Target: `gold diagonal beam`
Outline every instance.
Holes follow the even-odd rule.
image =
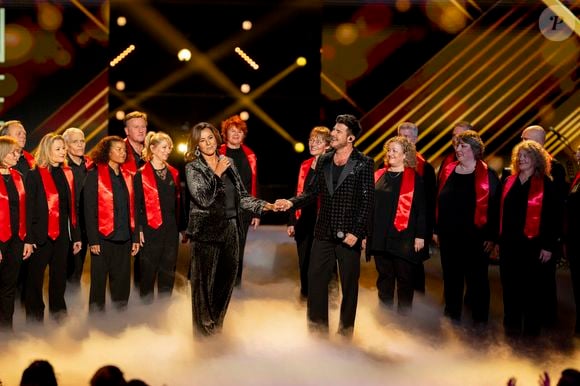
[[[347,94],[334,82],[323,72],[321,72],[321,79],[325,82],[344,99],[355,108],[360,112],[363,112],[364,110],[358,106],[354,100]]]
[[[92,21],[103,31],[107,34],[109,34],[109,30],[107,26],[106,26],[97,18],[90,12],[77,0],[71,0],[72,4],[74,5]]]

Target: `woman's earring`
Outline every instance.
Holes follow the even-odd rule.
[[[194,152],[195,156],[198,157],[200,156],[200,152],[199,147],[196,147],[195,151]]]

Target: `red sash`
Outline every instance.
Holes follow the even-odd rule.
[[[36,161],[32,154],[24,150],[22,150],[22,154],[26,160],[31,170],[35,165],[36,163]]]
[[[487,165],[483,161],[479,160],[476,162],[475,173],[475,188],[476,204],[474,216],[474,223],[479,229],[487,223],[487,214],[488,210],[490,189],[488,171]],[[459,163],[459,160],[448,164],[443,170],[440,176],[438,195],[440,193],[448,178],[455,169]],[[438,205],[436,211],[436,216],[438,216]]]
[[[417,173],[422,177],[424,174],[424,170],[426,161],[424,157],[418,152],[416,152],[416,158],[417,162],[416,169]]]
[[[134,150],[126,137],[124,141],[126,145],[126,159],[123,165],[124,169],[128,171],[133,175],[137,172],[138,162],[135,158],[134,154]]]
[[[456,157],[455,152],[450,152],[452,153],[447,154],[443,160],[441,164],[439,169],[440,171],[440,173],[444,171],[447,166],[451,163],[456,161]]]
[[[257,196],[257,158],[254,152],[248,147],[242,144],[241,147],[247,158],[251,171],[252,176],[251,179],[251,190],[250,194],[255,197]],[[226,155],[227,148],[226,144],[222,144],[219,150],[219,154]]]
[[[157,229],[163,224],[159,197],[159,193],[157,187],[157,182],[155,177],[153,168],[150,162],[148,162],[141,168],[142,182],[147,219],[147,223],[152,229]],[[178,170],[167,164],[166,165],[173,178],[175,184],[176,200],[179,206],[180,198],[180,183]]]
[[[111,178],[108,164],[97,164],[98,182],[97,190],[98,192],[98,228],[100,233],[107,238],[114,230],[114,201]],[[129,214],[131,231],[134,231],[135,226],[134,211],[134,193],[132,177],[132,173],[120,166],[120,172],[125,182],[129,195]]]
[[[524,230],[524,234],[530,239],[539,235],[540,229],[540,223],[544,190],[544,178],[532,175],[530,183],[530,189],[528,195],[528,202],[526,212],[526,217]],[[505,197],[506,197],[518,177],[517,175],[511,175],[506,179],[502,195],[501,207],[500,230],[500,235],[502,231],[503,219],[503,209]]]
[[[302,163],[300,167],[297,185],[296,194],[298,195],[303,192],[305,180],[314,161],[316,157],[313,157],[306,160]],[[300,219],[301,214],[301,210],[299,209],[295,211],[296,220]]]
[[[53,241],[58,237],[60,232],[59,225],[59,220],[60,216],[59,209],[59,195],[50,171],[47,167],[43,167],[37,166],[42,181],[46,196],[48,209],[48,235]],[[73,226],[76,227],[76,214],[75,201],[74,178],[72,171],[69,167],[62,167],[65,176],[68,184],[70,194],[69,199],[70,215],[70,219]]]
[[[93,160],[89,157],[85,155],[84,154],[85,164],[85,168],[86,170],[90,170],[94,165],[94,164]]]
[[[395,228],[400,232],[406,229],[408,226],[411,208],[414,194],[415,178],[415,169],[406,167],[405,166],[402,179],[394,222]],[[384,167],[375,171],[374,176],[375,183],[387,172],[387,168]]]
[[[9,199],[6,186],[3,178],[0,177],[0,241],[5,242],[11,238],[13,233],[11,228],[11,224],[9,204]],[[26,233],[26,212],[25,193],[24,186],[21,174],[17,170],[11,169],[10,172],[19,196],[19,226],[18,235],[21,240],[24,240]]]

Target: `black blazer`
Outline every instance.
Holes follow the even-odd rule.
[[[27,175],[25,180],[26,200],[26,226],[27,230],[26,243],[41,245],[47,241],[48,237],[48,207],[46,195],[40,174],[37,168],[33,168]],[[70,229],[69,238],[74,242],[81,240],[80,233],[80,229],[78,225],[78,202],[75,197],[72,197],[68,184],[65,184],[69,197],[69,202],[74,203],[77,216],[77,226],[75,227],[69,222]]]
[[[190,196],[190,209],[187,233],[193,240],[208,242],[225,242],[225,231],[227,227],[225,186],[223,182],[206,163],[201,156],[185,165],[186,180]],[[225,172],[233,181],[236,193],[236,201],[238,220],[238,235],[243,231],[240,227],[242,223],[241,215],[242,209],[250,212],[257,216],[261,215],[262,209],[266,202],[251,196],[246,190],[231,158],[231,165]]]
[[[290,199],[293,204],[297,209],[313,202],[319,197],[320,203],[318,217],[314,233],[314,237],[320,240],[336,240],[348,233],[355,235],[360,241],[366,237],[369,217],[371,209],[374,203],[374,161],[354,148],[342,171],[336,187],[332,187],[332,172],[331,167],[335,150],[320,156],[318,160],[314,178],[310,184],[305,189],[303,193]]]

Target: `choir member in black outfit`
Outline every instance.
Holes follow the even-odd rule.
[[[435,221],[435,206],[437,191],[436,173],[433,167],[420,152],[416,151],[416,162],[415,171],[422,177],[425,192],[426,212],[426,222],[425,247],[420,252],[423,261],[430,258],[429,244],[432,238]],[[398,135],[402,136],[408,139],[412,144],[416,146],[419,130],[416,124],[412,122],[403,122],[397,127]],[[425,274],[423,262],[414,265],[414,287],[417,292],[425,293]]]
[[[300,294],[303,299],[306,299],[308,294],[308,270],[316,220],[317,212],[317,204],[313,203],[298,210],[291,212],[289,216],[289,224],[287,228],[287,233],[290,237],[294,237],[297,245],[297,249],[300,275]],[[299,170],[297,187],[296,192],[297,195],[303,191],[305,186],[309,185],[313,181],[315,172],[317,159],[330,148],[330,131],[327,127],[321,126],[316,126],[311,130],[308,144],[311,157],[304,161],[301,165]]]
[[[124,140],[126,148],[126,157],[123,169],[134,175],[136,174],[137,170],[145,164],[145,160],[142,159],[142,153],[148,125],[147,114],[140,111],[134,111],[125,115],[124,120],[125,125],[124,129],[126,136],[125,140]],[[134,256],[133,273],[133,280],[135,288],[139,287],[140,275],[140,253],[138,253]]]
[[[33,251],[29,244],[24,250],[24,238],[26,234],[25,203],[25,195],[24,182],[20,172],[13,168],[20,156],[20,146],[12,137],[0,136],[0,259],[0,331],[12,328],[17,278],[22,259],[27,259]]]
[[[131,259],[139,250],[138,216],[135,215],[133,174],[123,167],[126,157],[126,148],[122,138],[115,136],[107,136],[102,139],[91,153],[91,158],[96,165],[88,172],[84,188],[84,207],[91,260],[91,280],[89,302],[89,311],[104,311],[106,288],[108,277],[111,299],[117,308],[122,309],[126,307],[130,293]]]
[[[553,258],[546,263],[543,272],[545,276],[542,283],[545,287],[542,293],[541,301],[543,305],[542,320],[544,327],[555,327],[557,320],[557,294],[556,271],[557,262],[563,255],[563,228],[558,223],[558,242],[556,247],[553,251]],[[569,189],[569,185],[567,181],[567,174],[563,165],[554,157],[548,153],[550,162],[550,173],[558,201],[558,207],[563,210]],[[521,137],[522,140],[532,140],[544,147],[546,136],[546,132],[542,126],[536,125],[526,127],[522,132]]]
[[[15,120],[7,120],[0,128],[0,135],[2,136],[6,135],[16,140],[20,148],[20,154],[16,164],[13,168],[20,172],[24,180],[25,180],[28,173],[34,166],[35,162],[34,156],[25,150],[25,148],[27,137],[27,133],[21,121]],[[20,300],[22,305],[24,305],[25,293],[25,282],[27,275],[28,259],[21,262],[17,284],[17,288],[20,293]]]
[[[67,261],[69,245],[72,238],[73,246],[73,253],[78,253],[82,247],[77,221],[77,206],[73,171],[67,166],[65,141],[61,135],[50,133],[41,138],[36,156],[36,167],[29,172],[25,182],[26,190],[26,207],[27,227],[26,244],[34,246],[35,250],[29,260],[26,283],[25,302],[27,320],[42,322],[44,318],[43,283],[46,268],[49,264],[49,311],[57,320],[66,315],[66,305],[64,295],[66,287]]]
[[[186,155],[186,179],[191,201],[187,233],[191,242],[191,285],[193,318],[195,331],[202,335],[211,335],[221,331],[236,279],[239,260],[239,238],[243,232],[241,218],[241,210],[248,210],[256,217],[266,210],[272,210],[274,206],[262,200],[252,197],[246,191],[232,159],[218,153],[218,147],[221,141],[218,130],[210,123],[200,122],[193,127],[188,142],[188,151]]]
[[[164,132],[149,132],[146,137],[143,158],[148,162],[140,168],[135,178],[136,207],[139,214],[141,251],[140,296],[145,301],[150,303],[153,299],[155,282],[157,282],[158,295],[171,295],[174,285],[179,238],[178,225],[180,205],[180,180],[178,170],[167,163],[173,147],[172,139]]]
[[[561,215],[561,209],[555,188],[550,175],[550,161],[548,153],[537,142],[526,140],[517,145],[513,150],[511,165],[512,175],[505,180],[501,203],[501,219],[499,243],[500,273],[503,290],[504,316],[504,327],[507,336],[535,336],[540,334],[544,308],[541,301],[543,292],[546,288],[543,282],[545,278],[544,272],[556,246]]]
[[[578,171],[571,185],[570,191],[566,203],[566,220],[565,235],[566,255],[569,263],[576,309],[576,315],[575,334],[580,337],[580,236],[580,171]],[[580,167],[580,145],[576,151],[576,159]]]
[[[487,323],[489,314],[490,293],[488,277],[488,263],[489,255],[493,250],[497,239],[500,195],[501,191],[499,177],[482,161],[484,148],[482,140],[475,131],[468,130],[456,136],[455,147],[457,161],[448,164],[440,174],[438,183],[437,216],[434,239],[439,243],[444,285],[445,315],[455,322],[461,321],[464,298],[464,283],[469,297],[473,324],[478,325]]]
[[[246,190],[252,197],[258,197],[257,162],[256,154],[246,145],[243,142],[247,135],[248,129],[245,121],[238,115],[234,115],[225,120],[221,124],[221,134],[224,142],[219,149],[219,153],[233,159],[235,165],[239,173]],[[250,213],[243,211],[241,228],[244,231],[239,240],[240,244],[239,263],[236,281],[236,286],[240,286],[243,270],[244,252],[246,243],[247,235],[250,225],[255,229],[260,225],[260,218],[254,216]]]
[[[366,242],[366,253],[373,256],[378,274],[377,287],[379,299],[383,305],[392,308],[394,303],[395,287],[397,290],[397,311],[402,314],[408,313],[412,306],[414,290],[414,281],[415,265],[422,264],[423,259],[420,253],[425,247],[426,223],[426,204],[423,179],[415,170],[416,164],[416,151],[414,145],[403,136],[396,136],[386,141],[383,148],[385,152],[385,167],[378,169],[374,176],[375,182],[374,209]]]
[[[87,238],[82,199],[83,198],[82,191],[88,169],[92,167],[93,163],[91,159],[85,155],[85,148],[86,146],[84,132],[77,128],[68,128],[63,132],[63,136],[67,150],[67,162],[74,175],[76,199],[80,209],[78,212],[78,220],[82,244],[81,250],[77,254],[73,254],[72,248],[69,248],[69,253],[67,261],[67,277],[69,289],[78,289],[80,286],[81,279],[88,246],[88,240]]]

